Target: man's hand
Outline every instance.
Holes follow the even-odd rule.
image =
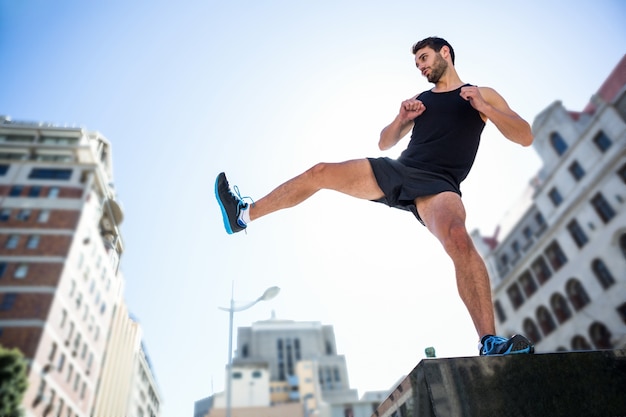
[[[414,98],[402,101],[399,114],[400,118],[404,121],[412,120],[421,115],[426,109],[425,105],[421,101]]]
[[[466,86],[461,88],[460,96],[464,99],[470,102],[471,106],[479,112],[484,113],[485,106],[488,106],[488,104],[483,97],[478,87],[474,86]]]
[[[472,107],[478,111],[485,122],[489,119],[506,138],[523,146],[529,146],[533,141],[533,137],[530,125],[509,107],[505,100],[494,89],[487,87],[466,86],[461,88],[460,96],[464,99],[469,101]]]
[[[420,115],[426,110],[426,106],[421,101],[416,99],[417,95],[413,98],[406,100],[401,103],[400,109],[398,114],[392,122],[381,131],[379,143],[379,149],[384,150],[391,148],[411,130],[414,124],[413,120]]]

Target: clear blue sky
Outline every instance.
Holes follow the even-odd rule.
[[[278,318],[321,322],[335,327],[339,352],[347,357],[351,386],[362,392],[388,388],[417,364],[427,346],[435,346],[438,356],[475,355],[477,342],[471,322],[457,296],[452,269],[436,241],[407,213],[324,191],[301,206],[252,223],[247,234],[226,236],[213,195],[214,176],[223,169],[244,194],[257,198],[314,163],[380,155],[396,156],[406,142],[385,153],[376,147],[379,131],[395,117],[401,101],[431,87],[415,69],[409,46],[430,34],[447,38],[456,50],[458,71],[464,81],[495,88],[529,122],[556,99],[572,110],[581,110],[626,51],[626,6],[622,0],[578,1],[475,2],[359,1],[90,1],[0,0],[0,113],[14,118],[81,126],[102,132],[112,143],[116,190],[126,213],[122,230],[126,248],[122,261],[128,306],[140,322],[165,402],[163,417],[191,416],[194,401],[223,389],[229,317],[217,306],[228,306],[232,280],[238,302],[253,300],[272,284],[283,288],[278,298],[236,315],[236,326],[247,326],[276,312]],[[469,227],[490,234],[515,203],[540,163],[533,150],[509,143],[491,126],[486,129],[476,165],[463,187]]]

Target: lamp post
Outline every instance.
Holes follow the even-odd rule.
[[[232,401],[232,371],[233,351],[232,347],[233,339],[233,325],[234,313],[246,310],[250,308],[261,301],[266,301],[272,299],[280,292],[280,288],[275,286],[269,288],[257,299],[244,305],[237,307],[235,306],[234,295],[234,281],[231,290],[230,308],[218,307],[218,308],[229,313],[229,337],[227,378],[226,399],[226,417],[231,417]]]

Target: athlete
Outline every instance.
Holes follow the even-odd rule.
[[[383,157],[352,160],[339,163],[319,163],[300,175],[284,183],[256,202],[248,203],[240,196],[238,188],[231,189],[224,173],[218,174],[215,184],[215,193],[222,212],[224,225],[228,234],[245,230],[250,222],[273,212],[300,204],[321,189],[330,189],[358,198],[382,203],[411,212],[440,242],[454,264],[458,291],[472,319],[478,335],[480,355],[532,353],[534,348],[531,342],[522,335],[514,335],[509,338],[495,336],[495,325],[489,278],[484,262],[475,248],[465,226],[466,213],[461,198],[460,184],[467,176],[474,162],[485,123],[489,119],[507,139],[523,146],[529,146],[533,140],[530,125],[509,107],[506,101],[492,88],[475,86],[461,81],[454,66],[455,56],[452,46],[443,38],[429,37],[414,44],[412,50],[417,68],[434,87],[402,102],[397,117],[380,133],[379,148],[386,151],[412,131],[409,143],[398,159]]]

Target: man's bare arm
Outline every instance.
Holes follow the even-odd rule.
[[[398,143],[412,129],[414,124],[413,120],[427,109],[422,102],[413,98],[402,102],[399,113],[393,121],[381,131],[379,143],[379,149],[384,150],[389,149]]]
[[[461,91],[461,96],[470,102],[472,106],[493,123],[504,136],[508,139],[523,146],[527,146],[531,145],[533,141],[533,137],[530,125],[508,106],[507,102],[494,89],[487,87],[463,87]]]

